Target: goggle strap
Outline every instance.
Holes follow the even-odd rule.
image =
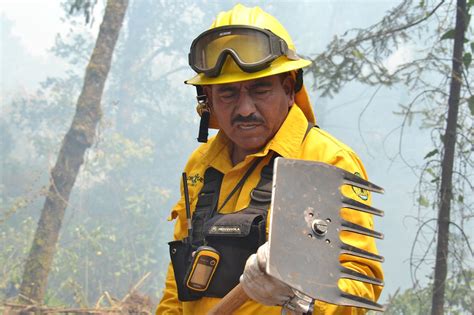
[[[293,60],[299,60],[300,58],[296,53],[296,52],[288,48],[286,52],[286,55],[288,59]]]

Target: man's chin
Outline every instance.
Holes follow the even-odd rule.
[[[234,143],[243,151],[248,152],[248,154],[252,154],[257,152],[259,151],[265,146],[266,142],[260,138],[254,138],[248,137],[244,139]]]

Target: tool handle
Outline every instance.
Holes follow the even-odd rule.
[[[249,298],[243,289],[242,285],[238,283],[238,285],[234,287],[231,291],[220,300],[218,304],[213,307],[207,315],[230,315],[248,300]]]

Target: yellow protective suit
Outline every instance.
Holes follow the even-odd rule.
[[[212,167],[224,174],[219,200],[219,208],[229,193],[235,186],[256,157],[265,156],[239,191],[234,194],[221,211],[221,213],[229,213],[241,210],[247,207],[250,201],[250,192],[258,183],[262,167],[268,163],[271,156],[271,151],[276,152],[283,157],[319,161],[333,165],[358,174],[367,180],[367,175],[363,166],[356,154],[348,147],[321,129],[312,128],[304,139],[307,126],[307,119],[300,107],[293,105],[286,119],[277,133],[260,152],[248,156],[239,164],[233,166],[230,157],[231,142],[222,131],[206,143],[200,146],[191,156],[185,168],[187,174],[191,207],[192,212],[195,208],[198,194],[202,187],[204,174],[208,167]],[[166,280],[166,285],[162,299],[156,311],[157,315],[185,314],[205,315],[220,299],[205,297],[199,300],[190,302],[179,302],[172,267],[170,263]],[[349,256],[341,256],[341,263],[346,267],[372,277],[383,279],[382,267],[379,263],[365,259]],[[341,289],[352,294],[375,300],[379,297],[382,287],[345,279],[340,282]],[[187,228],[184,197],[181,186],[181,198],[172,211],[169,220],[176,220],[174,239],[179,240],[187,236]],[[375,242],[373,238],[351,233],[345,232],[340,236],[344,242],[377,254]],[[239,315],[260,314],[269,314],[279,315],[282,307],[271,307],[262,305],[250,300],[243,305],[235,314]],[[314,314],[360,314],[365,312],[360,309],[338,306],[316,302]],[[373,221],[371,215],[343,208],[342,215],[344,219],[368,228],[373,229]],[[365,191],[356,189],[350,186],[344,186],[342,190],[344,194],[366,204],[370,204],[370,195]]]

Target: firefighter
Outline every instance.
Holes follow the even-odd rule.
[[[195,39],[190,47],[189,64],[198,74],[185,82],[196,87],[198,103],[197,111],[201,117],[198,140],[203,143],[191,155],[185,167],[185,177],[181,184],[181,198],[173,208],[169,220],[175,220],[174,241],[170,242],[171,263],[167,273],[164,293],[157,310],[156,314],[205,314],[240,281],[250,299],[234,314],[279,314],[294,296],[292,289],[265,273],[258,267],[266,260],[267,215],[271,194],[272,163],[276,157],[305,159],[331,164],[367,179],[367,174],[357,155],[348,147],[317,126],[308,94],[304,85],[302,72],[311,62],[298,56],[293,42],[285,28],[273,17],[258,7],[249,8],[239,4],[230,10],[219,14],[210,28]],[[383,279],[380,263],[360,258],[342,255],[341,265],[372,277]],[[340,286],[344,291],[373,300],[377,299],[381,292],[380,286],[342,279]],[[348,233],[341,235],[342,241],[373,253],[377,252],[373,238]],[[316,302],[314,314],[357,314],[362,310]],[[368,228],[373,229],[372,216],[343,210],[341,217]],[[370,195],[366,191],[349,187],[343,187],[344,194],[366,204],[370,203]],[[219,129],[217,135],[207,140],[208,128]]]

